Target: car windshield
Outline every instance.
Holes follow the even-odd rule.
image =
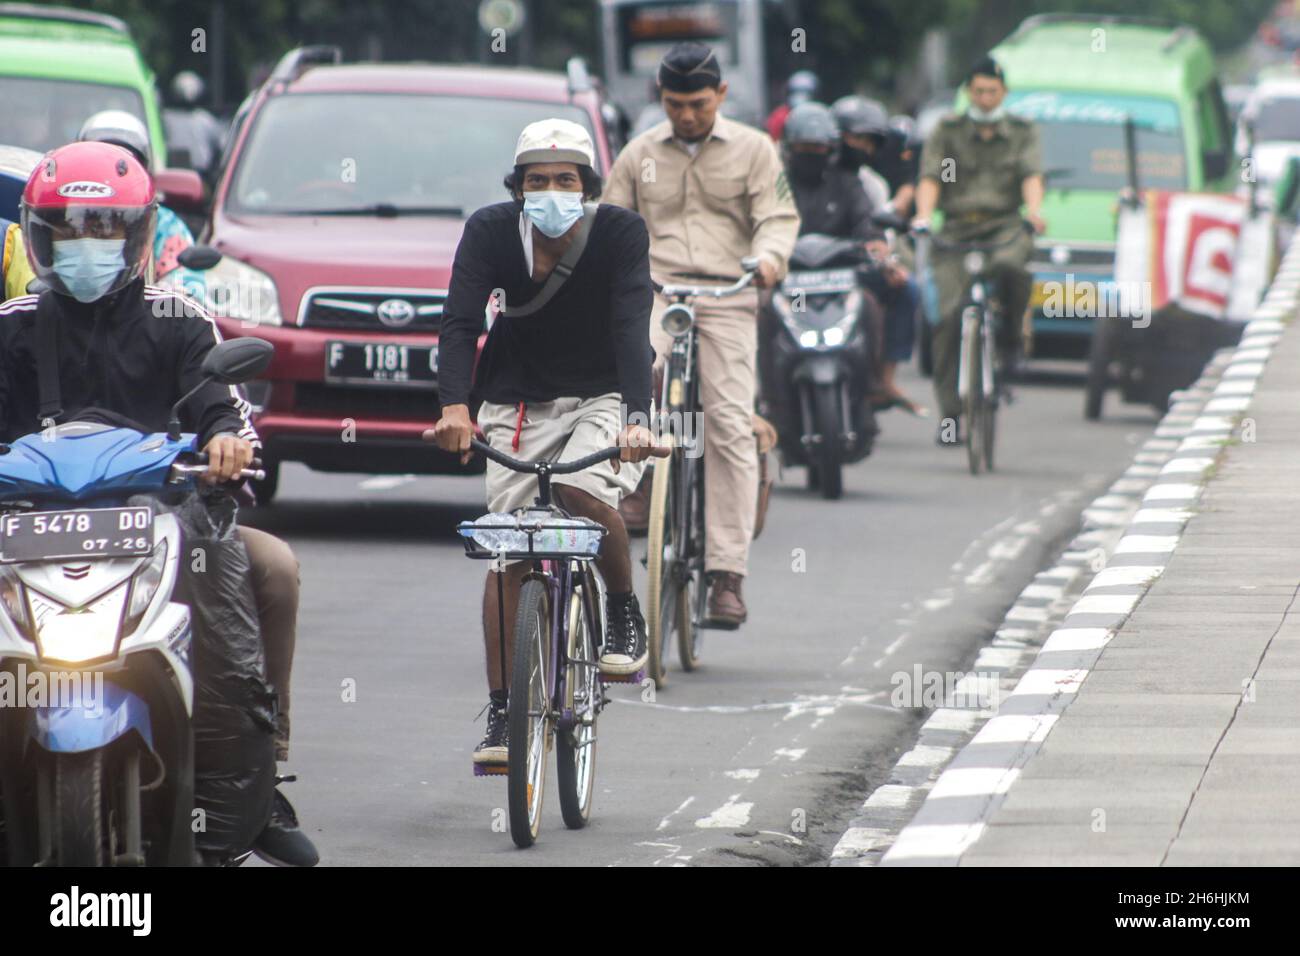
[[[143,101],[138,92],[130,88],[93,83],[13,76],[0,76],[0,137],[6,144],[24,147],[42,153],[76,140],[86,119],[103,110],[123,110],[145,120]]]
[[[553,103],[435,95],[349,94],[289,94],[270,101],[257,119],[237,166],[226,207],[233,212],[249,214],[382,215],[413,214],[467,216],[480,207],[508,198],[501,181],[509,170],[519,132],[529,123],[553,116],[577,122],[592,131],[588,115],[582,108]]]
[[[1181,189],[1187,186],[1186,162],[1178,109],[1172,101],[1153,98],[1046,91],[1011,91],[1007,97],[1007,110],[1038,123],[1042,145],[1042,160],[1050,189],[1117,191],[1127,185],[1127,158],[1124,129],[1125,119],[1131,117],[1135,124],[1139,187],[1143,188]]]
[[[1254,132],[1256,142],[1300,142],[1300,97],[1286,97],[1266,100],[1260,103],[1253,116]]]

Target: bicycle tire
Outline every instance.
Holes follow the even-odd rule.
[[[671,484],[673,477],[673,455],[653,463],[647,535],[647,567],[648,581],[646,615],[648,662],[649,673],[657,689],[667,685],[664,636],[671,632],[675,619],[674,614],[679,588],[675,580],[673,556],[666,556],[666,550],[673,548],[674,538],[673,534]]]
[[[511,838],[520,849],[532,846],[539,833],[545,786],[545,773],[548,738],[551,728],[548,675],[551,652],[551,626],[549,599],[545,582],[534,578],[524,582],[521,588],[514,632],[514,646],[511,682],[507,708],[508,744],[507,792]]]
[[[701,625],[705,617],[705,603],[707,589],[704,570],[705,544],[704,496],[704,470],[702,459],[687,459],[683,456],[679,461],[679,498],[678,536],[686,567],[677,604],[676,627],[679,662],[685,672],[698,670],[703,646],[703,629]]]
[[[598,657],[592,608],[599,595],[589,595],[588,588],[594,588],[594,581],[575,588],[570,597],[566,651],[565,706],[574,713],[575,725],[571,732],[559,732],[556,736],[556,762],[557,784],[562,817],[568,829],[582,829],[590,819],[596,770],[596,727],[602,690],[597,663]]]
[[[992,394],[985,396],[982,425],[984,432],[982,440],[984,470],[991,473],[994,469],[994,448],[996,436],[996,422],[1000,400],[1000,386],[998,364],[994,353],[996,349],[990,338],[986,340],[987,348],[982,361],[987,364],[987,368],[992,381]],[[990,317],[986,315],[985,320],[987,330]]]
[[[985,401],[982,384],[982,344],[978,338],[978,327],[973,334],[967,330],[974,326],[963,319],[963,335],[970,339],[962,344],[966,365],[966,394],[964,399],[965,437],[969,470],[972,475],[978,475],[981,469],[983,454],[980,446],[983,438],[983,418]]]

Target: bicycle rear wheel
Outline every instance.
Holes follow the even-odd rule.
[[[507,789],[511,837],[518,847],[527,848],[534,843],[539,833],[544,790],[547,744],[552,729],[550,696],[551,650],[552,639],[549,600],[546,584],[542,580],[532,579],[524,582],[521,588],[514,633],[513,667],[508,702],[507,723],[509,740]]]
[[[562,816],[567,827],[579,830],[589,821],[593,799],[596,762],[596,724],[602,691],[598,673],[596,641],[596,622],[592,619],[593,608],[599,597],[589,572],[582,575],[584,583],[575,588],[569,600],[566,655],[565,708],[573,714],[574,725],[570,730],[556,733],[557,782]]]
[[[675,547],[672,507],[673,455],[653,463],[647,538],[647,562],[648,582],[646,616],[649,673],[658,689],[667,683],[664,650],[666,637],[670,637],[674,628],[679,589],[676,571],[678,557]]]
[[[983,370],[988,381],[982,380],[984,396],[982,449],[984,469],[989,472],[994,471],[994,451],[996,432],[996,421],[1000,399],[999,390],[1000,384],[995,341],[986,315],[983,339],[984,343]]]

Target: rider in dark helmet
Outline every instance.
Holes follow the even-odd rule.
[[[786,100],[775,108],[768,117],[765,124],[770,136],[777,142],[781,142],[783,137],[783,126],[790,112],[801,104],[815,100],[820,86],[820,81],[816,74],[809,70],[798,70],[788,78],[785,89],[786,93]]]
[[[845,166],[855,170],[865,167],[882,177],[887,185],[890,205],[898,215],[907,218],[912,206],[920,152],[909,142],[907,132],[892,125],[886,110],[879,102],[862,96],[850,95],[840,98],[831,107],[839,126],[842,139],[840,159]]]

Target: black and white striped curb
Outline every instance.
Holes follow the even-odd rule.
[[[1263,302],[1258,306],[1237,347],[1216,354],[1192,388],[1173,394],[1170,408],[1123,476],[1083,511],[1083,531],[1070,542],[1055,568],[1037,575],[1007,614],[990,647],[982,649],[967,680],[989,684],[997,673],[998,690],[1009,690],[993,711],[953,706],[972,699],[972,688],[959,684],[923,726],[916,746],[900,758],[887,783],[873,791],[833,851],[831,865],[957,865],[963,853],[979,839],[988,820],[1077,691],[1103,649],[1165,567],[1218,456],[1247,410],[1259,376],[1283,328],[1281,320],[1294,314],[1300,289],[1300,241],[1291,244]]]

